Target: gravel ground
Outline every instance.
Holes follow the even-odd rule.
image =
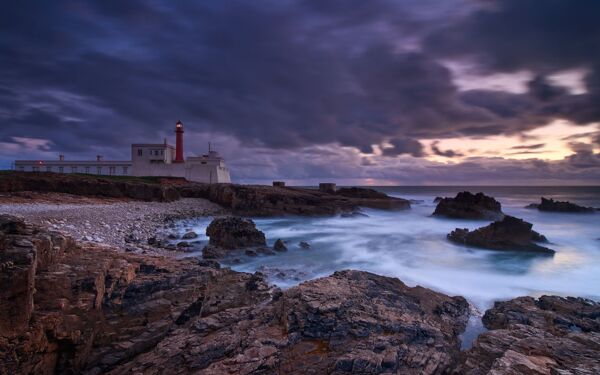
[[[165,232],[168,225],[173,219],[218,215],[226,214],[225,210],[219,206],[205,199],[187,198],[172,202],[142,202],[136,201],[87,204],[51,203],[45,202],[23,203],[0,203],[0,214],[9,214],[21,217],[33,223],[42,225],[69,235],[78,240],[100,243],[125,249],[129,251],[140,252],[165,253],[163,248],[148,245],[148,239],[155,237],[158,233]]]

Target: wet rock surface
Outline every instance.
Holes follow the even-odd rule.
[[[459,374],[600,374],[600,303],[580,298],[549,296],[543,296],[537,300],[530,297],[522,297],[503,302],[498,302],[484,314],[483,323],[490,330],[478,337],[473,347],[461,355],[461,362],[453,372]]]
[[[253,256],[259,254],[272,254],[271,250],[267,248],[266,239],[264,233],[256,228],[255,223],[250,219],[243,218],[232,216],[216,218],[210,223],[206,229],[206,234],[210,239],[208,244],[203,250],[203,257],[209,259],[217,259],[226,257],[231,254],[234,250],[245,250],[247,255]]]
[[[492,197],[487,196],[482,193],[473,194],[466,191],[458,193],[455,198],[443,198],[439,201],[433,214],[437,216],[445,216],[450,218],[469,219],[477,219],[498,220],[502,218],[503,214],[501,208],[501,204]]]
[[[533,203],[527,206],[527,208],[535,208],[541,211],[553,212],[576,213],[591,213],[596,211],[596,209],[592,207],[586,207],[582,206],[566,201],[556,201],[552,199],[548,199],[543,197],[542,196],[540,205]]]
[[[457,228],[448,235],[448,239],[457,243],[475,247],[496,250],[517,250],[535,252],[550,254],[554,254],[554,251],[538,244],[547,242],[547,239],[542,235],[532,230],[532,224],[520,219],[507,215],[500,221],[494,222],[487,226],[471,231],[464,229]]]

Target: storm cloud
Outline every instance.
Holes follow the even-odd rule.
[[[220,150],[232,161],[233,175],[244,176],[242,169],[262,164],[275,177],[285,169],[284,160],[264,155],[292,153],[306,164],[295,163],[299,178],[327,177],[343,163],[374,173],[380,164],[428,156],[421,140],[471,136],[511,135],[541,126],[562,117],[583,125],[600,120],[600,4],[595,1],[557,1],[507,0],[486,2],[462,0],[439,2],[277,0],[243,1],[153,1],[63,1],[34,4],[6,3],[0,17],[0,159],[9,160],[15,157],[39,157],[57,153],[128,158],[128,145],[134,141],[160,141],[170,135],[174,121],[181,119],[191,137],[199,142],[220,140]],[[482,72],[529,70],[534,75],[523,94],[491,90],[460,91],[445,60],[472,60]],[[568,69],[585,69],[585,94],[574,94],[550,81],[550,74]],[[351,148],[357,157],[323,156],[324,149]],[[315,148],[333,167],[298,156]],[[441,149],[434,142],[430,153],[449,158],[464,156],[458,151]],[[24,146],[23,139],[43,140]],[[227,148],[237,143],[238,151]]]

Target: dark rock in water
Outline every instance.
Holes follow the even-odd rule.
[[[206,235],[210,238],[209,243],[203,250],[203,257],[209,259],[218,259],[228,256],[233,250],[246,249],[251,250],[250,253],[256,253],[256,249],[250,249],[248,248],[266,247],[266,241],[264,233],[256,228],[255,224],[252,220],[235,217],[223,217],[214,219],[209,225],[206,230]]]
[[[245,219],[238,217],[229,216],[214,219],[209,225],[206,230],[206,235],[210,238],[209,245],[220,247],[226,249],[236,249],[255,246],[266,246],[266,241],[264,233],[256,228],[255,223],[250,219]]]
[[[460,362],[453,373],[460,374],[600,374],[600,304],[583,298],[543,296],[537,300],[530,297],[521,297],[508,301],[495,303],[494,307],[486,312],[483,318],[483,323],[490,331],[480,335],[471,349],[463,353]]]
[[[438,196],[439,197],[436,197],[433,201],[433,203],[437,203],[441,201],[443,198]]]
[[[457,194],[455,198],[444,198],[440,200],[433,214],[439,216],[444,216],[452,218],[471,219],[484,219],[497,220],[502,218],[503,214],[501,208],[501,204],[492,197],[487,196],[482,193],[473,194],[465,191]]]
[[[167,238],[172,240],[180,238],[179,237],[178,235],[174,233],[169,233],[171,234],[168,234]]]
[[[179,248],[183,248],[192,247],[194,246],[190,243],[185,241],[180,241],[182,242],[178,242],[176,246]]]
[[[362,212],[358,211],[354,211],[350,212],[345,212],[340,215],[340,217],[345,218],[367,217],[369,217],[368,215]]]
[[[187,231],[182,237],[182,239],[193,239],[198,237],[198,234],[193,231]]]
[[[257,256],[258,254],[255,250],[249,249],[248,249],[244,251],[245,255],[253,257]]]
[[[282,239],[277,239],[274,244],[273,247],[274,250],[280,252],[287,251],[287,247]]]
[[[539,205],[540,204],[532,203],[528,205],[523,208],[530,209],[538,209]]]
[[[546,238],[542,235],[532,230],[532,224],[520,219],[506,215],[503,220],[494,222],[487,226],[479,228],[473,231],[457,228],[448,235],[449,239],[454,242],[471,246],[496,250],[518,250],[554,254],[553,250],[544,247],[536,244],[535,242],[547,242]]]
[[[299,242],[299,246],[303,249],[309,249],[311,247],[309,243],[304,241],[300,241],[302,242]]]
[[[566,201],[556,201],[552,199],[547,199],[542,196],[540,204],[531,204],[526,207],[529,208],[536,208],[541,211],[554,212],[584,213],[591,213],[595,211],[595,209],[591,207],[580,206],[576,204]]]
[[[168,250],[173,251],[177,250],[177,246],[174,244],[166,244],[168,245],[164,246],[164,249]]]

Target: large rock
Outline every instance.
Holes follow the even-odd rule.
[[[266,239],[264,233],[256,228],[255,223],[250,219],[229,216],[214,219],[209,225],[206,230],[206,235],[210,238],[209,243],[203,250],[203,257],[207,259],[216,259],[226,257],[233,250],[237,250],[253,248],[266,248]]]
[[[473,194],[466,191],[457,194],[455,198],[444,198],[440,200],[433,214],[437,216],[444,216],[452,218],[469,219],[480,219],[497,220],[502,218],[503,214],[501,208],[501,204],[492,197],[487,196],[482,193]]]
[[[323,374],[327,373],[344,374],[388,373],[409,374],[441,374],[451,369],[458,355],[460,344],[458,335],[465,327],[468,317],[468,303],[461,297],[450,297],[421,287],[409,288],[399,280],[357,271],[341,271],[327,277],[307,282],[288,290],[267,304],[249,309],[245,307],[215,310],[201,316],[188,328],[175,331],[152,350],[115,369],[111,374],[127,374],[145,371],[150,374],[158,374],[161,370],[169,369],[172,374],[202,373],[211,374]]]
[[[272,298],[273,289],[267,285],[262,276],[217,269],[212,264],[201,264],[195,259],[179,260],[168,258],[134,255],[91,244],[76,245],[71,238],[33,226],[26,225],[20,220],[6,216],[0,216],[0,263],[0,374],[98,374],[108,372],[115,367],[153,348],[168,335],[201,315],[245,305],[252,306]]]
[[[537,300],[530,297],[522,297],[504,302],[497,302],[494,307],[486,312],[483,319],[484,326],[490,330],[477,338],[473,347],[462,355],[461,362],[454,371],[457,374],[600,374],[600,303],[580,298],[565,298],[554,296],[543,296]]]
[[[360,207],[365,207],[389,210],[409,209],[411,204],[407,200],[388,196],[370,189],[355,188],[349,189],[342,189],[334,194],[325,193],[315,189],[309,189],[290,187],[283,189],[276,187],[256,185],[216,184],[188,184],[177,188],[182,197],[189,197],[204,198],[231,210],[234,214],[248,216],[297,215],[333,215],[344,212],[351,212]]]
[[[507,215],[500,221],[494,222],[487,226],[479,228],[473,231],[457,228],[448,235],[449,239],[454,242],[471,246],[496,250],[519,250],[553,254],[554,251],[545,247],[538,245],[539,242],[547,242],[546,238],[538,233],[532,230],[532,224],[520,219]]]
[[[596,210],[592,207],[588,207],[580,206],[576,204],[566,201],[556,201],[552,199],[547,199],[542,196],[540,204],[531,204],[526,207],[529,208],[536,208],[541,211],[554,212],[584,213],[591,213]]]

